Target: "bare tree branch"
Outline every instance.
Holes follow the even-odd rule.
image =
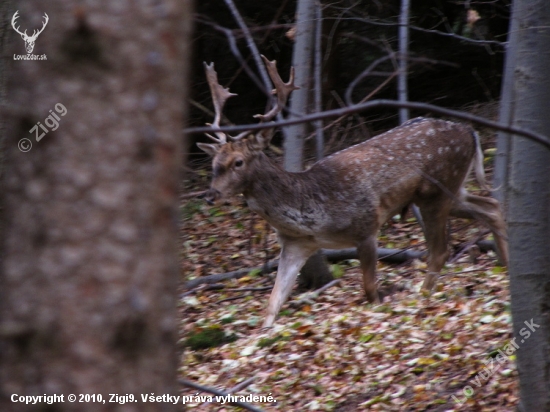
[[[503,42],[492,40],[483,40],[473,39],[450,32],[445,32],[437,30],[421,28],[421,27],[410,25],[408,29],[447,37],[481,46],[493,45],[504,48],[507,46],[507,42]],[[327,18],[327,20],[348,20],[357,21],[371,25],[384,26],[399,26],[398,22],[385,21],[381,20],[374,20],[362,17],[354,16],[344,17]]]
[[[197,20],[206,25],[208,25],[225,35],[228,41],[230,49],[235,57],[239,62],[245,71],[251,79],[257,86],[262,92],[271,98],[270,87],[266,89],[265,87],[250,67],[238,49],[237,42],[232,30],[221,26],[209,20],[201,18],[197,18]]]
[[[401,102],[393,100],[383,99],[379,99],[342,108],[302,116],[301,118],[296,118],[288,120],[273,122],[269,124],[254,124],[234,126],[222,126],[214,131],[220,131],[231,133],[246,131],[260,130],[265,128],[280,127],[305,122],[309,122],[321,119],[340,116],[364,111],[375,108],[386,107],[390,107],[394,108],[401,107],[428,112],[432,112],[451,117],[471,122],[476,124],[528,138],[550,149],[550,139],[546,136],[536,132],[506,125],[471,114],[459,111],[444,108],[427,103],[413,102]],[[191,127],[183,130],[184,133],[212,133],[214,130],[210,127]]]
[[[227,6],[230,10],[234,18],[241,29],[243,33],[247,43],[249,49],[252,55],[258,70],[259,71],[263,81],[265,89],[268,93],[270,89],[271,91],[271,86],[269,78],[266,70],[263,63],[258,49],[253,39],[249,29],[234,3],[233,0],[224,0]]]

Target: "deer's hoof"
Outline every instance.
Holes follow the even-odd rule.
[[[439,273],[435,272],[428,272],[421,288],[427,291],[432,291],[436,283],[439,276]]]

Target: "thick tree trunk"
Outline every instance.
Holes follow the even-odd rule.
[[[11,18],[10,11],[13,9],[11,0],[8,0],[0,3],[0,57],[3,55],[2,51],[6,50],[10,41],[14,38],[16,33],[11,28]],[[0,106],[6,105],[7,101],[6,92],[7,74],[9,66],[14,63],[12,59],[0,58]],[[5,139],[0,139],[0,180],[2,176],[4,163],[4,149]],[[0,108],[0,136],[5,136],[5,129],[6,117]],[[2,233],[2,229],[0,226],[0,233]]]
[[[15,61],[8,84],[8,100],[19,114],[9,119],[6,140],[6,167],[2,190],[4,207],[0,302],[0,411],[38,410],[34,406],[12,401],[12,395],[61,395],[64,401],[49,405],[41,400],[39,410],[60,411],[119,411],[120,405],[108,402],[110,393],[131,395],[138,401],[124,404],[124,411],[179,410],[169,403],[142,403],[141,394],[176,395],[177,356],[176,287],[178,276],[177,229],[178,172],[180,167],[183,118],[192,10],[190,0],[139,3],[89,2],[84,6],[67,0],[49,0],[40,2],[21,1],[18,5],[21,29],[40,27],[43,14],[48,13],[50,21],[38,38],[33,53],[48,56],[46,61]],[[25,54],[23,41],[19,38],[5,55]],[[79,402],[79,394],[102,395],[104,401]],[[42,125],[48,132],[38,142],[33,128],[43,134]],[[77,394],[77,402],[69,402],[68,394]]]
[[[535,411],[550,412],[550,255],[547,250],[550,240],[550,150],[523,137],[514,136],[510,143],[510,164],[508,183],[510,262],[509,267],[514,336],[519,348],[517,352],[517,362],[520,380],[520,410],[527,412]],[[550,118],[548,114],[548,103],[550,99],[550,82],[547,77],[550,64],[550,54],[547,46],[550,42],[550,11],[546,0],[524,0],[514,2],[512,27],[518,27],[511,34],[515,39],[510,43],[516,46],[514,71],[508,70],[506,74],[513,77],[511,82],[508,78],[504,83],[513,85],[513,90],[506,94],[511,101],[505,103],[510,106],[512,124],[550,136]]]

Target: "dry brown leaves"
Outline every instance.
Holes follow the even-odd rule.
[[[254,274],[241,279],[227,282],[225,289],[202,291],[188,295],[181,300],[181,339],[198,326],[221,325],[227,334],[235,333],[240,339],[223,346],[201,351],[182,350],[180,371],[181,377],[226,391],[254,375],[256,381],[235,395],[272,395],[277,403],[254,403],[263,410],[300,411],[513,411],[517,402],[517,374],[513,358],[504,364],[490,363],[497,349],[502,348],[512,338],[507,272],[495,264],[494,256],[482,254],[475,264],[466,252],[455,262],[446,266],[435,293],[429,298],[418,291],[423,280],[425,263],[417,261],[402,265],[379,264],[378,275],[381,286],[398,285],[402,291],[394,293],[381,305],[367,304],[364,300],[356,261],[343,262],[334,269],[343,274],[340,285],[329,289],[312,304],[293,309],[285,305],[274,328],[267,331],[260,328],[270,291],[236,291],[227,289],[271,285],[270,280]],[[262,265],[266,259],[265,243],[270,258],[277,258],[278,249],[274,233],[266,228],[265,223],[240,204],[211,208],[196,199],[182,205],[182,283],[193,277]],[[380,238],[380,247],[423,247],[423,238],[416,223],[393,223],[384,228]],[[476,238],[485,228],[454,221],[452,240],[455,249]],[[233,407],[214,402],[188,404],[189,410],[220,411],[238,410]],[[193,395],[198,392],[185,389],[182,394]],[[217,302],[239,295],[237,300]]]

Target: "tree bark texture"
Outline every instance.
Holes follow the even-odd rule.
[[[509,267],[514,335],[519,348],[517,352],[517,362],[520,380],[520,411],[550,411],[550,254],[548,250],[550,239],[550,150],[524,137],[514,136],[510,142],[510,154],[508,185],[507,189],[509,205],[508,222],[509,229],[510,261]],[[550,64],[550,53],[547,46],[550,42],[550,8],[545,0],[514,1],[512,26],[517,28],[511,35],[517,37],[510,43],[515,46],[515,66],[513,71],[507,71],[507,75],[514,75],[511,84],[514,89],[506,95],[513,101],[505,103],[510,106],[512,124],[550,136],[550,117],[547,112],[550,99],[550,80],[547,75]]]
[[[301,114],[305,114],[308,112],[312,73],[313,46],[314,42],[316,9],[315,8],[315,0],[299,0],[297,8],[296,35],[296,41],[294,47],[292,63],[295,69],[295,84],[301,88],[294,91],[291,96],[290,109],[292,113]],[[286,170],[293,172],[300,172],[303,168],[303,139],[308,126],[304,123],[288,126],[284,146],[284,166]]]
[[[399,20],[399,64],[398,87],[397,94],[398,92],[398,98],[400,102],[404,102],[408,101],[408,61],[407,61],[409,54],[409,28],[410,2],[409,0],[401,0],[401,8]],[[405,122],[409,119],[409,110],[403,107],[399,109],[399,123],[401,124]]]
[[[291,97],[290,109],[292,113],[307,114],[310,102],[311,93],[312,63],[314,56],[313,50],[315,35],[315,20],[317,15],[316,8],[319,7],[314,0],[299,0],[297,8],[296,39],[293,55],[293,64],[296,73],[295,84],[301,88],[294,91]],[[303,151],[304,139],[307,129],[307,125],[303,123],[288,127],[284,144],[284,166],[287,171],[298,172],[303,169]],[[332,275],[325,260],[320,251],[309,258],[301,271],[299,282],[300,286],[307,288],[317,288],[333,280]]]
[[[518,19],[511,18],[510,23],[510,27],[507,41],[503,83],[502,84],[501,97],[499,115],[499,121],[506,125],[512,125],[516,100],[515,96],[514,77],[516,58],[518,35],[514,34],[518,32]],[[497,137],[497,151],[495,159],[494,176],[494,187],[498,188],[494,194],[497,199],[500,203],[504,213],[507,215],[508,205],[508,198],[507,185],[509,169],[510,147],[511,136],[510,133],[499,131]]]
[[[77,2],[65,0],[50,0],[38,2],[22,1],[18,3],[20,30],[40,28],[42,16],[47,13],[50,21],[38,38],[33,53],[48,56],[46,61],[14,61],[8,83],[8,102],[20,113],[9,118],[6,136],[6,168],[2,191],[4,203],[0,303],[0,410],[97,411],[123,410],[117,403],[108,403],[108,394],[133,394],[139,401],[123,405],[125,411],[179,410],[169,403],[142,403],[140,394],[177,394],[176,317],[176,287],[178,279],[177,229],[177,206],[183,123],[192,10],[190,0],[152,2]],[[11,395],[64,395],[64,402],[34,406],[11,402]],[[68,394],[101,394],[106,402],[67,402]],[[23,42],[18,35],[3,58],[26,53]],[[49,131],[39,141],[32,129],[39,122]],[[17,148],[22,139],[28,139],[33,146],[25,153],[28,144]],[[59,120],[45,120],[55,114]]]

